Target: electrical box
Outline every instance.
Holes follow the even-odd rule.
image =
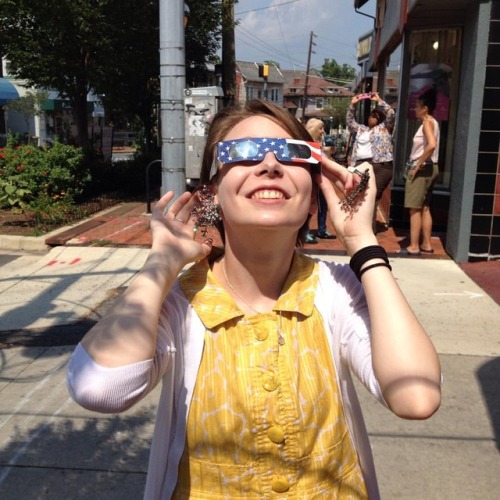
[[[214,87],[206,87],[188,88],[184,90],[185,130],[185,157],[186,165],[185,172],[187,188],[194,189],[199,183],[202,158],[206,142],[206,138],[210,121],[218,110],[220,100],[223,96],[222,88],[213,86]]]

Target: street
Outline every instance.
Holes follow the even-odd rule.
[[[44,256],[4,254],[0,256],[0,310],[1,314],[0,385],[0,490],[2,499],[62,498],[141,499],[159,389],[126,413],[119,415],[100,415],[83,410],[69,398],[65,382],[66,365],[75,341],[104,311],[141,265],[147,253],[144,249],[90,248],[56,248]],[[442,406],[435,416],[423,423],[400,420],[377,403],[361,388],[359,392],[374,452],[382,499],[495,499],[500,491],[500,392],[497,387],[500,376],[500,307],[450,260],[391,259],[394,273],[418,316],[426,327],[440,354],[444,374]],[[51,346],[43,345],[44,331],[51,335]]]

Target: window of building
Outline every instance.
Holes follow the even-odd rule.
[[[409,71],[406,77],[406,84],[403,88],[409,89],[402,102],[404,112],[400,122],[403,129],[397,139],[403,143],[397,149],[404,158],[408,158],[412,145],[413,137],[422,123],[415,118],[414,108],[416,100],[420,94],[431,88],[435,88],[437,95],[437,104],[433,115],[440,127],[439,167],[440,173],[436,186],[446,190],[450,188],[452,169],[452,155],[456,118],[461,42],[461,28],[456,28],[414,31],[410,33],[406,49],[409,59]]]
[[[270,90],[270,98],[272,102],[279,102],[279,89],[277,88],[273,88],[271,89]]]
[[[324,105],[324,103],[323,98],[316,98],[315,104],[315,108],[318,109],[322,109]]]

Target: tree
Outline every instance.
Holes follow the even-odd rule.
[[[345,63],[341,66],[337,63],[335,59],[325,59],[321,70],[321,74],[324,79],[331,80],[340,85],[345,85],[345,83],[349,82],[355,79],[356,73],[356,69],[349,65]]]
[[[332,120],[331,119],[330,127],[338,129],[339,125],[345,127],[346,125],[345,121],[348,108],[350,104],[350,98],[342,98],[336,97],[330,99],[327,105],[325,106],[324,111],[331,116]]]
[[[84,146],[88,144],[87,97],[90,90],[97,92],[114,113],[121,113],[127,116],[138,116],[149,131],[153,104],[159,101],[159,41],[158,24],[159,0],[60,0],[54,3],[43,0],[5,0],[0,3],[0,49],[10,62],[9,72],[34,87],[55,90],[70,101],[74,112],[77,129],[77,143]],[[186,43],[188,81],[195,84],[206,75],[205,63],[213,59],[220,44],[220,1],[190,0],[191,17]]]
[[[19,78],[26,80],[29,86],[56,90],[64,97],[68,99],[73,107],[77,129],[77,144],[85,145],[88,139],[87,122],[87,97],[95,71],[94,56],[107,43],[104,35],[109,24],[98,7],[103,2],[96,0],[90,2],[63,0],[56,2],[47,2],[39,0],[12,0],[2,2],[0,13],[0,46],[8,59],[10,72]]]
[[[214,64],[221,62],[217,54],[221,44],[223,19],[222,21],[222,2],[219,0],[189,0],[190,15],[189,22],[185,32],[186,34],[185,44],[186,52],[186,81],[189,86],[202,86],[208,83],[210,70],[207,67],[207,63]]]
[[[27,126],[28,134],[28,145],[31,141],[31,122],[33,116],[38,116],[42,113],[41,109],[48,98],[48,93],[44,91],[40,92],[28,91],[25,95],[17,99],[10,101],[8,105],[3,107],[6,109],[16,111],[22,115]]]

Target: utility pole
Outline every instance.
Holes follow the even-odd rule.
[[[185,173],[185,139],[184,116],[185,64],[185,49],[184,26],[185,7],[183,0],[160,0],[159,11],[160,41],[160,99],[162,180],[161,195],[173,190],[176,198],[186,190]]]
[[[234,0],[222,0],[222,64],[223,68],[222,77],[222,83],[224,94],[224,100],[225,106],[231,106],[235,103],[236,89],[236,72],[235,49],[234,18]]]
[[[305,121],[305,114],[307,105],[308,93],[309,78],[311,59],[311,54],[315,53],[311,48],[316,45],[313,41],[313,38],[316,36],[312,30],[310,34],[310,39],[307,64],[305,81],[303,101],[302,112],[302,121]]]

